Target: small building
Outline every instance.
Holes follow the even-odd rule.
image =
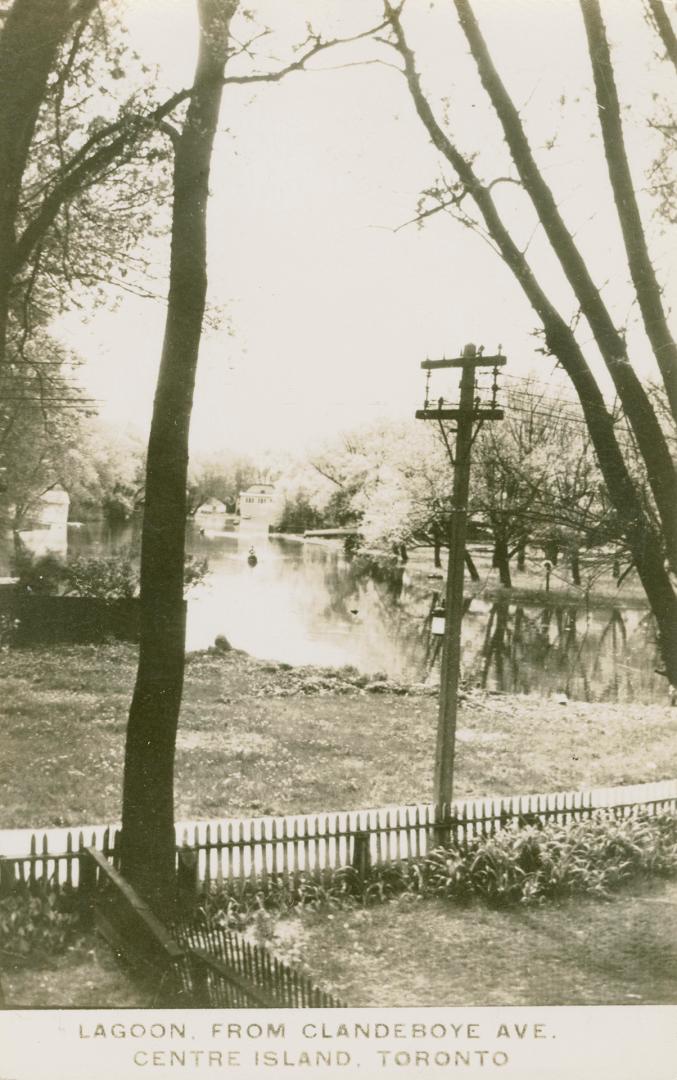
[[[254,521],[263,525],[269,525],[274,520],[277,510],[277,502],[274,484],[265,482],[250,486],[247,490],[240,493],[238,503],[240,518],[245,521]]]
[[[213,519],[217,517],[221,518],[225,517],[227,510],[225,503],[214,497],[210,497],[199,506],[194,515],[196,520],[207,519]]]
[[[63,527],[67,525],[70,503],[69,493],[57,484],[37,497],[33,505],[31,514],[35,527],[44,528],[59,526]]]
[[[67,533],[70,498],[67,492],[58,484],[34,497],[29,508],[23,516],[17,532],[23,544],[35,555],[42,555],[52,552],[65,556],[67,552]]]

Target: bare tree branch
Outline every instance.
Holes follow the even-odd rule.
[[[82,186],[94,182],[105,168],[123,154],[130,144],[159,129],[175,142],[175,132],[164,120],[181,104],[190,98],[194,91],[194,86],[176,92],[147,114],[130,112],[93,133],[65,164],[56,183],[44,198],[41,206],[15,244],[11,263],[14,274],[25,264],[35,246],[54,221],[62,207],[80,191]],[[225,76],[222,80],[223,85],[242,85],[279,82],[290,74],[304,70],[308,61],[328,49],[370,37],[388,25],[386,20],[353,36],[325,40],[313,36],[311,46],[301,55],[284,67],[274,72],[237,76]]]

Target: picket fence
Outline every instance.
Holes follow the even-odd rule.
[[[124,961],[128,975],[137,983],[154,1007],[291,1008],[343,1008],[341,1002],[315,984],[308,975],[272,955],[265,946],[248,941],[243,934],[218,926],[207,926],[193,916],[165,925],[136,891],[98,850],[88,846],[80,855],[81,874],[78,895],[81,916],[87,924],[94,925]]]
[[[183,992],[196,1007],[245,1008],[344,1008],[343,1002],[314,984],[310,977],[275,957],[264,947],[245,940],[242,935],[220,927],[204,928],[193,924],[174,929],[176,939],[186,952],[180,973]]]
[[[264,885],[269,877],[327,873],[341,866],[377,864],[425,855],[434,841],[434,824],[444,819],[450,839],[463,848],[476,838],[494,835],[497,830],[516,821],[569,822],[605,809],[618,817],[641,810],[647,813],[677,812],[677,779],[632,786],[459,801],[438,812],[433,804],[375,809],[350,812],[195,823],[177,832],[177,859],[184,865],[192,859],[195,878],[206,887],[227,882],[244,889],[247,883]],[[67,832],[62,851],[49,851],[49,834],[32,834],[27,853],[0,857],[0,894],[9,892],[18,885],[50,881],[64,888],[78,887],[80,855],[86,846],[93,846],[117,863],[118,830],[110,826],[86,836],[81,832]]]

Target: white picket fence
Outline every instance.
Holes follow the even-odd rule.
[[[344,812],[176,823],[177,850],[195,853],[198,878],[205,883],[264,881],[268,876],[318,872],[353,863],[357,844],[371,864],[410,858],[427,853],[434,825],[439,818],[432,803],[412,806],[395,806]],[[620,815],[642,808],[649,813],[677,811],[677,779],[635,785],[592,789],[582,792],[562,792],[464,800],[453,803],[448,816],[450,833],[458,844],[465,845],[478,836],[488,836],[516,819],[567,822],[607,808]],[[49,880],[60,886],[78,886],[79,853],[87,844],[113,857],[120,829],[114,825],[75,830],[63,829],[32,833],[26,831],[0,832],[0,892],[13,889],[17,881],[32,883]]]

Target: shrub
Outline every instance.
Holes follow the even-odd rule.
[[[68,560],[65,570],[66,593],[75,596],[108,600],[126,598],[131,598],[137,593],[139,577],[138,571],[129,558],[120,555],[104,556],[77,556]]]
[[[620,819],[602,811],[591,818],[567,824],[550,823],[542,827],[510,825],[488,838],[478,838],[466,848],[438,847],[419,859],[373,865],[362,880],[351,866],[316,875],[270,876],[264,888],[249,881],[237,896],[225,886],[205,897],[202,915],[205,921],[239,929],[251,924],[257,912],[287,913],[295,909],[325,911],[383,902],[399,897],[441,897],[462,903],[474,897],[494,907],[541,903],[550,899],[584,894],[608,899],[613,889],[638,876],[677,874],[677,816],[636,814]]]
[[[78,942],[80,935],[78,914],[68,910],[68,903],[56,891],[45,888],[35,893],[22,891],[0,899],[0,953],[10,961],[12,966],[40,963],[47,957],[61,954]]]
[[[15,555],[13,559],[13,569],[21,587],[38,594],[51,595],[58,593],[66,578],[66,561],[56,553],[49,552],[40,556],[36,556],[25,548],[21,548]]]
[[[210,569],[207,557],[186,554],[184,564],[184,587],[187,589],[202,582]]]
[[[139,570],[134,560],[127,554],[117,554],[106,556],[74,556],[66,559],[54,553],[38,556],[23,548],[14,558],[14,568],[21,586],[34,593],[53,595],[60,594],[104,600],[127,599],[137,596],[139,587]],[[184,586],[188,588],[203,581],[208,571],[208,561],[205,557],[186,555],[184,570]]]
[[[276,532],[294,534],[301,534],[308,530],[321,528],[325,523],[323,514],[312,506],[306,495],[299,493],[292,498],[286,498],[280,515],[270,528]]]

